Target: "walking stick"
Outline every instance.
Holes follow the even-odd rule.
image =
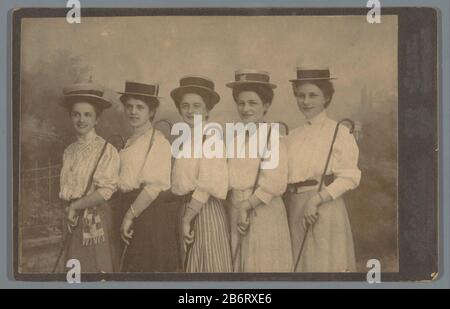
[[[282,126],[284,127],[286,136],[288,136],[290,131],[289,127],[285,122],[281,121],[277,121],[277,123],[278,123]]]
[[[195,241],[195,238],[194,241],[186,247],[185,259],[184,260],[183,271],[186,272],[187,272],[188,260],[189,255]],[[191,221],[191,231],[193,230],[192,223]],[[184,242],[184,239],[183,240]]]
[[[166,123],[169,127],[170,131],[171,130],[173,125],[169,120],[165,119],[161,119],[157,121],[156,121],[154,125],[155,126],[160,123]]]
[[[186,249],[186,252],[184,260],[183,271],[184,272],[186,273],[187,271],[188,262],[188,258],[193,242],[192,244],[188,245]]]
[[[189,255],[193,246],[195,242],[195,231],[193,223],[196,218],[194,218],[191,222],[190,227],[190,231],[194,231],[194,239],[192,243],[188,245],[187,244],[186,251],[184,257],[183,268],[183,272],[187,272],[188,261],[189,259]],[[188,203],[185,199],[185,201],[183,201],[183,204],[187,204]],[[183,236],[183,240],[182,241],[184,245],[184,234]],[[203,143],[205,139],[205,136],[203,136]],[[191,197],[192,199],[192,196]],[[185,210],[186,212],[186,209]]]
[[[124,263],[128,248],[129,245],[125,243],[124,248],[122,252],[119,266],[119,272],[123,272]]]
[[[56,261],[52,270],[52,273],[55,273],[62,257],[64,252],[67,250],[68,246],[72,241],[73,235],[73,233],[76,229],[78,225],[76,225],[73,231],[68,233],[65,238],[63,242],[63,244],[58,254]]]
[[[350,134],[354,133],[355,127],[355,123],[351,120],[347,118],[338,122],[335,128],[334,134],[329,151],[326,163],[321,178],[318,190],[319,193],[322,189],[324,181],[327,171],[328,167],[331,157],[333,148],[337,135],[339,128],[340,125],[345,122],[349,123],[351,125]],[[304,247],[306,239],[308,235],[311,226],[309,225],[308,225],[305,232],[304,236],[302,240],[299,252],[297,256],[293,272],[297,269],[299,261],[300,261]]]
[[[63,254],[66,250],[69,242],[71,242],[71,237],[69,237],[70,233],[69,235],[67,235],[60,250],[58,254],[57,259],[52,270],[52,273],[55,273],[58,266],[61,258]]]
[[[167,123],[170,129],[172,128],[172,124],[169,120],[165,119],[160,119],[153,124],[154,129],[153,129],[150,141],[149,147],[146,154],[145,158],[147,158],[153,145],[155,132],[156,130],[156,125],[162,122]],[[124,263],[125,261],[129,246],[130,246],[132,239],[128,239],[130,244],[125,243],[124,247],[122,251],[120,260],[119,265],[119,272],[123,272]],[[125,143],[122,138],[123,149],[124,145],[125,147]],[[141,171],[144,165],[145,165],[146,159],[145,159],[143,165],[141,169]]]
[[[266,143],[266,147],[264,148],[264,152],[259,162],[257,173],[253,186],[252,191],[253,195],[256,190],[260,174],[261,167],[262,161],[265,155],[270,139],[271,131],[272,127],[270,126],[268,131]],[[243,235],[239,233],[239,236],[237,245],[235,253],[234,253],[232,258],[233,266],[233,268],[235,264],[237,259],[238,253],[241,254],[242,248],[242,242],[244,235]],[[283,126],[288,127],[283,122]]]
[[[53,268],[51,273],[55,273],[57,268],[64,253],[67,249],[72,241],[73,237],[73,234],[77,229],[80,224],[78,224],[78,219],[77,221],[73,227],[73,229],[68,233],[63,241],[63,244],[59,252]],[[93,178],[94,175],[97,169],[98,165],[104,154],[106,150],[107,145],[109,144],[111,139],[118,136],[122,138],[121,136],[116,134],[111,136],[106,140],[104,145],[98,158],[95,166],[93,170],[90,175],[88,183],[82,196],[86,196],[90,189],[92,184]],[[123,143],[123,139],[122,139],[122,143]]]
[[[109,137],[108,140],[110,140],[115,137],[119,138],[120,144],[118,147],[115,143],[111,143],[117,148],[118,151],[122,150],[125,146],[125,141],[123,137],[119,134],[114,134]],[[125,247],[121,255],[119,266],[120,271],[122,271],[124,263],[124,259],[129,245],[125,244]]]

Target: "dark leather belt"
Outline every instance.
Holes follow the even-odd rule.
[[[289,185],[291,192],[294,192],[301,188],[308,187],[316,186],[319,185],[319,181],[315,179],[309,179],[307,180],[291,184],[289,184]],[[328,175],[327,174],[324,178],[324,185],[327,186],[331,184],[334,180],[334,175],[332,174]]]

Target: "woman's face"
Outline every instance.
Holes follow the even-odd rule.
[[[307,119],[311,119],[322,112],[325,108],[325,106],[327,99],[322,91],[319,87],[312,83],[303,83],[299,85],[294,85],[294,95],[296,96],[297,104],[300,110],[304,115]]]
[[[78,102],[73,104],[71,110],[70,114],[73,126],[75,130],[79,136],[84,136],[90,132],[94,129],[98,122],[97,114],[95,109],[93,105],[89,103],[85,102]]]
[[[265,114],[269,107],[269,103],[264,103],[256,92],[252,91],[243,91],[238,94],[237,98],[237,102],[236,102],[239,115],[243,123],[249,123],[253,122],[255,123],[262,122]]]
[[[180,101],[179,110],[180,114],[183,119],[190,127],[194,127],[194,115],[201,115],[203,121],[206,121],[209,113],[205,102],[201,96],[197,94],[193,93],[187,93],[183,95]]]
[[[148,105],[143,101],[137,98],[130,97],[126,100],[125,104],[125,111],[128,117],[130,125],[134,128],[138,128],[143,126],[149,123],[153,117],[156,111],[150,109]]]

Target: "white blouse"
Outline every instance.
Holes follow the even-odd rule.
[[[155,132],[153,145],[147,156],[153,129],[150,125],[141,135],[131,140],[127,141],[125,148],[121,150],[119,154],[121,163],[119,177],[119,189],[123,192],[128,192],[143,187],[152,199],[156,199],[161,191],[168,190],[171,185],[170,177],[171,173],[171,146],[162,133],[157,130]]]
[[[65,149],[63,156],[63,165],[60,176],[60,191],[59,195],[61,199],[69,201],[83,197],[91,175],[93,171],[104,146],[105,140],[94,132],[96,131],[92,131],[84,138],[80,138]],[[108,144],[93,176],[92,185],[87,194],[98,191],[105,200],[109,200],[117,188],[120,159],[116,149],[110,144]]]
[[[273,169],[261,169],[256,189],[254,194],[265,204],[269,204],[272,200],[273,197],[281,196],[285,192],[287,185],[287,177],[288,173],[287,168],[287,149],[285,143],[284,138],[280,137],[279,148],[279,159],[278,166]],[[250,158],[248,149],[249,139],[247,136],[245,145],[246,149],[245,150],[246,158],[238,158],[236,155],[228,160],[229,180],[230,187],[234,190],[244,191],[253,189],[255,182],[260,161],[260,158]],[[240,147],[234,147],[238,149]]]
[[[300,127],[292,131],[287,140],[288,151],[289,179],[289,183],[295,183],[310,179],[314,179],[320,181],[326,162],[336,126],[337,122],[327,117],[326,111],[324,111]],[[354,137],[345,125],[340,125],[327,171],[327,174],[334,174],[335,180],[328,186],[324,187],[334,200],[347,191],[355,188],[359,185],[361,177],[361,172],[358,167],[358,162],[359,150]]]
[[[193,158],[194,148],[192,145],[192,158],[177,158],[175,161],[172,173],[172,192],[177,195],[185,195],[194,190],[192,197],[204,204],[208,201],[209,197],[212,196],[218,199],[226,199],[228,188],[228,170],[226,158],[207,158],[203,156],[202,158]]]

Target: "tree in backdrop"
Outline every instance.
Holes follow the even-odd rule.
[[[21,95],[20,110],[20,154],[21,176],[20,212],[23,248],[29,248],[29,244],[35,239],[46,240],[57,234],[61,234],[63,211],[64,207],[58,197],[59,193],[59,167],[61,163],[64,149],[75,140],[74,132],[67,110],[59,105],[65,86],[72,83],[89,81],[92,75],[90,66],[85,63],[81,57],[67,50],[59,49],[45,59],[41,59],[26,71],[22,66],[20,90]],[[118,95],[113,91],[107,90],[104,95],[113,102],[113,107],[103,113],[97,130],[100,135],[105,137],[113,133],[123,134],[124,130],[121,108],[121,103],[117,100]],[[27,250],[23,259],[32,258],[25,255],[30,254]],[[93,78],[93,82],[101,83]]]
[[[359,166],[362,172],[361,185],[355,190],[349,192],[345,196],[352,226],[359,271],[366,271],[366,261],[374,258],[379,259],[385,271],[397,271],[397,239],[398,233],[397,218],[397,165],[397,99],[395,95],[389,93],[377,91],[373,92],[365,87],[361,90],[361,106],[352,117],[362,122],[363,126],[361,139],[358,144],[360,151]]]
[[[35,161],[45,161],[49,158],[54,162],[60,162],[63,150],[74,140],[73,130],[66,110],[57,104],[61,99],[64,87],[70,83],[86,82],[93,78],[91,67],[84,62],[82,57],[64,49],[59,49],[47,58],[37,61],[28,71],[24,70],[21,73],[21,117],[20,121],[21,135],[21,161],[27,166],[32,166]],[[98,127],[99,134],[105,137],[113,133],[123,133],[125,129],[122,119],[121,107],[116,94],[110,90],[106,90],[105,96],[113,102],[113,108],[105,111]],[[93,81],[101,85],[101,81],[96,81],[94,76]]]

